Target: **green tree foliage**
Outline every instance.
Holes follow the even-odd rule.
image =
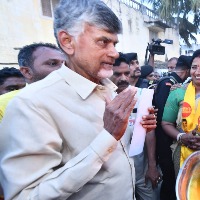
[[[148,2],[152,4],[154,9],[158,13],[162,20],[163,19],[167,21],[165,22],[174,22],[178,25],[180,37],[183,39],[188,46],[191,46],[190,41],[192,40],[196,42],[196,38],[195,36],[198,32],[200,28],[200,0],[145,0]],[[193,18],[191,23],[191,17]]]

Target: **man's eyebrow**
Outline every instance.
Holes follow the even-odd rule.
[[[47,59],[46,61],[57,61],[57,60],[63,60],[58,58],[49,58],[49,59]],[[64,60],[64,59],[63,59]]]
[[[115,44],[119,43],[119,42],[118,38],[117,40],[114,40],[106,36],[102,36],[101,38],[100,36],[100,39],[109,41],[110,42],[114,42]]]
[[[54,61],[58,62],[56,61],[64,61],[64,59],[55,58],[51,58],[46,60],[42,63],[45,63]]]

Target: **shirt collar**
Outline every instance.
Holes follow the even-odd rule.
[[[102,85],[99,85],[87,79],[70,69],[66,66],[63,64],[59,70],[57,70],[57,71],[61,77],[63,77],[68,84],[84,99],[85,99],[93,92],[95,88],[103,89],[105,87],[109,88],[110,90],[114,91],[118,88],[117,87],[113,82],[108,79],[104,79],[101,81]]]

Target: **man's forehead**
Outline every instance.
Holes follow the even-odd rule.
[[[118,34],[116,33],[111,33],[109,30],[103,29],[99,27],[92,25],[86,23],[84,27],[84,32],[82,33],[87,33],[91,34],[93,33],[97,38],[101,38],[104,37],[111,41],[115,43],[118,43],[119,42],[118,38]]]
[[[130,64],[134,64],[139,62],[137,59],[135,60],[131,60]]]
[[[50,58],[54,59],[54,57],[64,58],[62,59],[66,58],[65,57],[64,53],[56,49],[51,48],[47,47],[38,47],[33,53],[33,57],[34,59],[42,57],[46,58]]]
[[[173,65],[173,66],[178,62],[176,60],[172,60],[168,62],[168,66]]]
[[[125,66],[123,67],[118,66],[117,68],[116,65],[113,69],[113,72],[120,72],[118,73],[125,72],[130,72],[130,70],[128,66],[126,68]]]

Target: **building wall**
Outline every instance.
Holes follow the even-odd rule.
[[[0,25],[1,29],[0,34],[0,63],[17,63],[17,55],[19,51],[18,48],[19,48],[25,45],[30,44],[34,42],[45,42],[56,43],[53,33],[52,19],[48,17],[45,17],[42,15],[41,4],[40,0],[1,0],[0,5]],[[0,68],[6,66],[5,64],[0,64]],[[18,65],[11,64],[10,66],[16,66]],[[17,50],[13,49],[17,48]]]
[[[119,36],[119,43],[117,46],[118,51],[125,52],[137,52],[138,54],[139,60],[142,65],[144,62],[146,48],[149,42],[150,43],[151,43],[152,39],[150,35],[150,31],[147,24],[145,22],[149,17],[143,14],[139,11],[124,4],[124,3],[120,2],[117,0],[104,0],[112,9],[120,19],[122,21],[123,27],[123,34]],[[173,44],[162,44],[164,43],[160,44],[166,47],[165,48],[166,55],[155,55],[155,60],[165,61],[166,58],[170,58],[175,56],[179,58],[180,51],[179,40],[179,36],[178,31],[172,28],[167,28],[157,33],[157,37],[161,39],[162,40],[166,39],[170,39],[173,40]]]
[[[45,42],[56,43],[53,33],[53,22],[52,18],[42,16],[41,0],[1,0],[0,5],[0,25],[1,29],[0,34],[0,68],[1,68],[7,65],[1,63],[6,63],[10,66],[18,66],[16,65],[11,63],[17,63],[17,56],[20,47],[35,42]],[[149,30],[144,21],[144,15],[139,11],[129,7],[122,3],[117,0],[104,0],[107,4],[119,17],[122,22],[123,26],[123,34],[119,36],[119,43],[116,47],[118,51],[125,52],[137,52],[140,62],[142,63],[144,62],[145,52],[148,42],[150,42],[150,34]],[[160,39],[173,39],[174,43],[173,45],[166,45],[166,52],[168,58],[179,55],[179,40],[177,32],[171,28],[157,34]],[[155,58],[156,59],[164,61],[166,56],[160,56],[156,55]]]
[[[189,47],[186,45],[181,45],[181,54],[184,55],[192,56],[194,52],[195,51],[199,49],[200,49],[200,43],[198,44],[193,44],[195,43],[191,44],[191,47]]]

